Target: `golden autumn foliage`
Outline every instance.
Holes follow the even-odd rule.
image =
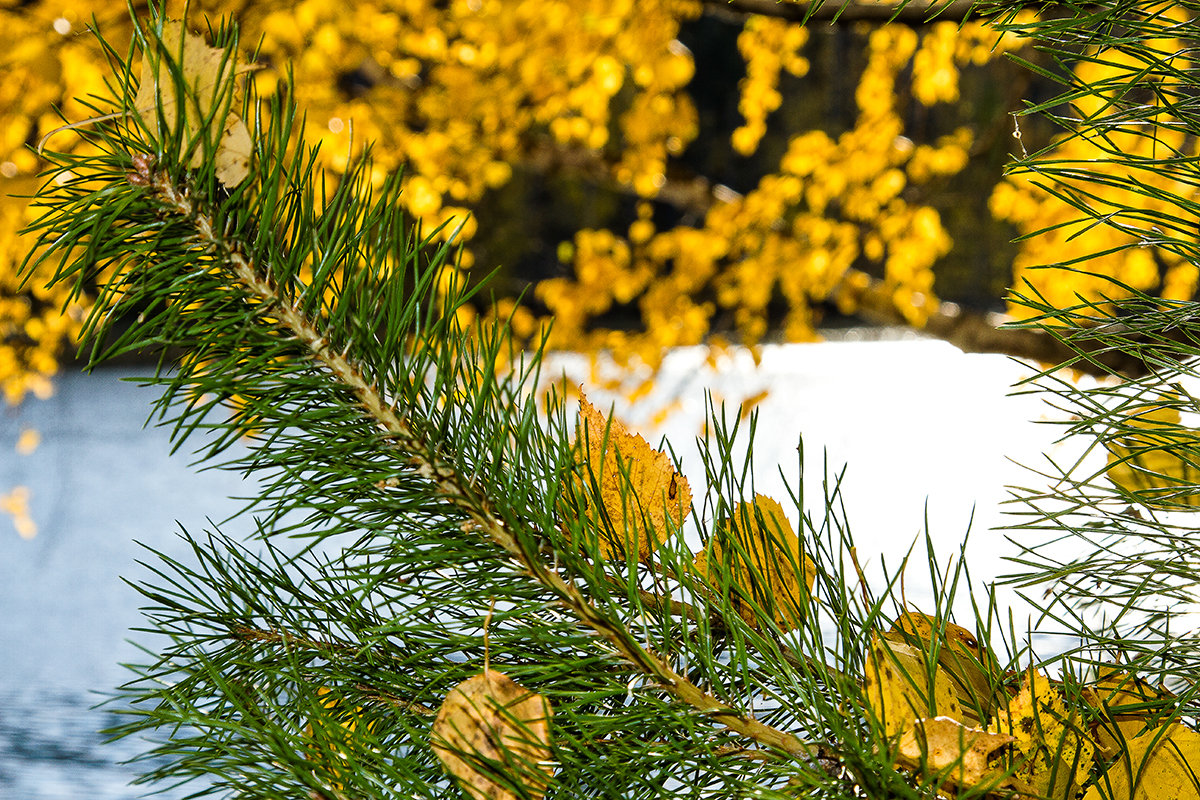
[[[776,330],[788,341],[813,340],[823,305],[853,314],[867,286],[916,327],[936,308],[935,275],[956,242],[936,199],[943,184],[961,174],[985,142],[979,124],[963,117],[943,131],[910,130],[910,120],[939,115],[963,102],[962,75],[992,65],[1024,43],[977,22],[857,27],[852,112],[845,130],[780,122],[796,99],[788,86],[813,79],[812,50],[828,30],[746,13],[734,46],[746,72],[736,89],[739,122],[719,144],[736,165],[745,160],[752,181],[739,191],[702,179],[700,194],[677,191],[692,145],[701,134],[695,56],[684,43],[708,9],[698,0],[519,0],[371,0],[348,8],[329,0],[248,4],[203,0],[191,4],[188,26],[198,32],[207,16],[234,15],[245,41],[258,44],[254,89],[264,97],[278,91],[290,68],[296,101],[307,110],[305,135],[321,144],[321,166],[333,182],[371,144],[377,178],[404,167],[404,205],[417,222],[465,244],[457,269],[469,276],[480,234],[473,211],[501,197],[520,198],[513,181],[566,172],[592,192],[627,198],[626,209],[603,228],[582,222],[557,243],[558,263],[542,266],[523,307],[504,299],[498,312],[522,338],[535,336],[543,320],[553,319],[550,346],[611,353],[655,365],[667,347],[702,343],[713,330],[732,331],[751,345]],[[62,7],[37,0],[0,9],[6,80],[0,98],[0,383],[10,403],[30,392],[45,396],[62,350],[76,335],[90,299],[42,289],[38,276],[21,288],[13,276],[29,245],[17,231],[32,218],[24,196],[36,192],[39,160],[31,148],[49,131],[117,108],[86,106],[74,98],[105,97],[103,54],[85,28],[92,17],[119,52],[130,38],[126,9],[92,1]],[[1059,220],[1053,200],[1035,196],[1026,180],[1014,176],[993,191],[992,212],[1024,231]],[[1024,243],[1014,274],[1026,278],[1031,262],[1062,259],[1087,238],[1067,241],[1065,232]],[[1151,285],[1150,250],[1128,250],[1112,273],[1139,286]],[[1162,290],[1171,297],[1186,294],[1197,280],[1178,259],[1167,266]],[[247,134],[233,119],[224,146],[245,154]],[[1089,291],[1085,278],[1059,279],[1055,291]],[[68,150],[87,146],[66,132],[50,144]],[[632,328],[607,321],[611,314],[637,317]],[[178,18],[181,1],[167,7]]]
[[[1155,247],[1161,235],[1146,213],[1180,214],[1178,199],[1193,196],[1191,177],[1168,169],[1125,170],[1114,173],[1113,178],[1129,177],[1146,188],[1137,190],[1113,181],[1095,181],[1083,176],[1115,152],[1130,160],[1186,162],[1199,154],[1197,143],[1174,122],[1166,106],[1178,74],[1194,69],[1193,51],[1180,40],[1163,37],[1143,41],[1144,48],[1137,57],[1116,45],[1090,51],[1094,60],[1082,61],[1074,67],[1075,83],[1091,87],[1092,92],[1075,98],[1072,114],[1079,119],[1077,134],[1062,137],[1044,159],[1078,167],[1074,182],[1059,176],[1052,182],[1034,171],[1017,172],[998,184],[990,197],[991,213],[1012,223],[1022,234],[1041,233],[1024,241],[1013,265],[1013,287],[1023,288],[1025,282],[1052,306],[1067,307],[1082,299],[1094,301],[1123,295],[1112,279],[1140,291],[1175,299],[1191,299],[1198,288],[1198,270],[1178,247]],[[1121,96],[1121,85],[1162,86],[1161,90],[1147,94],[1143,101],[1155,120],[1152,136],[1139,120],[1122,124],[1091,122],[1111,110],[1109,104]],[[1174,3],[1156,3],[1154,13],[1161,16],[1164,31],[1172,20],[1182,20],[1194,12]],[[1082,214],[1067,198],[1090,196],[1094,217]],[[1195,226],[1171,231],[1180,240],[1196,240]],[[1014,303],[1009,311],[1018,317],[1032,312]],[[1068,264],[1076,270],[1041,269],[1042,265]]]

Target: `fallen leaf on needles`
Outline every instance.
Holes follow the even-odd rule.
[[[641,436],[632,434],[616,419],[609,420],[581,396],[576,442],[576,461],[572,476],[575,495],[585,503],[590,517],[600,528],[599,547],[603,558],[623,558],[626,552],[635,552],[640,560],[647,562],[655,550],[672,532],[680,527],[690,510],[691,491],[686,478],[677,472],[667,454],[652,448]]]
[[[815,577],[815,566],[810,558],[802,554],[799,540],[779,503],[764,495],[756,495],[753,503],[738,503],[731,520],[719,525],[705,548],[696,558],[696,571],[719,592],[729,591],[732,606],[749,625],[758,628],[759,608],[771,616],[783,631],[799,626]]]
[[[1099,780],[1089,790],[1083,800],[1194,800],[1200,796],[1200,734],[1176,722],[1126,740],[1116,758]]]
[[[952,681],[935,667],[931,676],[924,656],[918,648],[888,640],[876,634],[872,641],[864,671],[864,694],[873,717],[889,737],[908,731],[917,719],[938,716],[946,716],[958,720],[962,720],[962,709]]]
[[[985,784],[1000,785],[1004,780],[1004,771],[994,763],[997,752],[1014,741],[1012,736],[965,726],[958,721],[946,716],[916,720],[911,728],[903,733],[899,741],[897,763],[901,766],[917,771],[926,778],[939,777],[951,787],[979,787]]]
[[[884,636],[890,640],[916,646],[926,652],[932,652],[936,643],[938,665],[954,682],[967,721],[978,724],[989,716],[994,705],[992,683],[985,668],[987,655],[977,638],[966,629],[948,621],[939,622],[936,618],[917,611],[910,610],[903,613]]]
[[[229,112],[217,121],[223,107],[233,98],[235,78],[240,71],[233,57],[220,48],[210,47],[202,37],[187,32],[180,21],[166,21],[163,26],[160,43],[152,39],[142,61],[140,80],[133,110],[158,139],[174,134],[181,123],[185,147],[209,126],[221,124],[221,134],[216,143],[216,169],[218,179],[227,187],[237,186],[248,176],[252,143],[248,129],[236,114]],[[180,98],[170,64],[176,64],[188,89],[183,96],[185,106],[182,121],[178,106]],[[204,162],[204,146],[194,146],[188,167],[199,168]]]
[[[305,757],[314,762],[314,772],[331,786],[339,791],[343,790],[345,775],[353,769],[353,761],[347,753],[361,721],[363,708],[357,705],[351,709],[344,707],[341,698],[327,687],[320,687],[317,691],[323,713],[311,719],[305,729],[307,740]],[[368,722],[364,728],[369,732],[374,730],[374,722]]]
[[[1011,748],[1013,781],[1023,794],[1054,800],[1074,798],[1093,765],[1095,745],[1081,728],[1080,720],[1069,714],[1061,697],[1047,677],[1031,669],[1025,674],[1020,691],[997,711],[995,723],[990,726],[992,731],[1013,736]]]
[[[1155,687],[1143,680],[1113,667],[1101,669],[1096,681],[1087,686],[1081,693],[1084,700],[1101,713],[1092,733],[1099,748],[1108,757],[1123,749],[1125,741],[1141,735],[1149,728],[1158,728],[1162,718],[1172,713],[1175,707],[1174,695],[1162,687]]]
[[[486,670],[454,687],[445,698],[432,727],[432,748],[444,767],[468,796],[477,800],[516,800],[521,797],[541,798],[552,779],[550,736],[551,709],[548,701],[495,670]]]

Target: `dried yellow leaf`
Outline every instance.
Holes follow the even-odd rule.
[[[229,112],[216,121],[223,106],[231,100],[235,87],[233,83],[239,70],[234,59],[222,49],[209,46],[202,37],[186,32],[181,21],[166,21],[163,26],[160,44],[152,43],[143,57],[140,80],[133,110],[158,139],[176,132],[178,125],[183,124],[182,137],[186,146],[211,125],[222,124],[222,133],[216,140],[216,176],[225,186],[232,187],[241,183],[249,173],[251,139],[244,123],[236,114]],[[184,96],[185,109],[180,123],[179,98],[170,64],[176,64],[188,89]],[[196,146],[188,166],[196,169],[204,163],[204,147]]]
[[[674,531],[680,527],[690,510],[691,492],[687,480],[677,472],[667,454],[653,449],[641,436],[632,434],[617,420],[608,420],[581,396],[576,445],[576,469],[572,472],[573,488],[589,509],[589,517],[599,528],[599,546],[603,558],[621,558],[627,552],[636,552],[640,560],[648,561],[655,550]]]
[[[432,744],[435,754],[466,795],[477,800],[516,800],[521,797],[541,798],[552,779],[550,724],[552,711],[547,700],[494,670],[486,670],[453,688],[442,704],[432,728]]]
[[[1116,759],[1096,784],[1090,788],[1084,800],[1194,800],[1200,796],[1200,734],[1177,723],[1173,723],[1126,740]]]
[[[1014,784],[1025,794],[1053,800],[1074,797],[1092,767],[1095,751],[1094,743],[1080,728],[1080,721],[1068,713],[1060,695],[1045,676],[1030,668],[1024,677],[1020,692],[997,712],[995,723],[991,727],[995,732],[1014,736],[1011,748]]]
[[[958,720],[963,718],[961,706],[952,681],[936,667],[931,675],[924,656],[918,648],[888,640],[876,634],[872,641],[864,671],[864,694],[871,714],[889,737],[908,731],[917,719],[942,715]]]
[[[815,578],[815,566],[810,558],[802,554],[799,540],[779,503],[768,497],[758,494],[752,504],[738,503],[732,521],[718,526],[713,536],[695,561],[697,572],[719,591],[729,591],[731,605],[751,627],[758,627],[759,609],[769,614],[784,631],[800,625]]]
[[[994,764],[998,752],[1013,741],[1013,737],[966,726],[946,715],[933,718],[920,719],[899,738],[897,765],[921,772],[927,779],[938,775],[948,789],[993,785],[997,787],[1004,782],[1004,771]]]

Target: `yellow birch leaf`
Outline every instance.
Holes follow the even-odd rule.
[[[453,688],[443,702],[432,727],[432,744],[435,754],[466,795],[477,800],[516,800],[521,797],[541,798],[553,777],[553,771],[548,762],[551,756],[550,720],[552,713],[548,700],[494,670],[486,670]]]
[[[573,472],[574,491],[588,505],[590,519],[600,527],[599,546],[603,558],[623,558],[626,552],[636,552],[640,560],[647,563],[654,551],[675,530],[679,529],[690,510],[691,492],[686,478],[677,472],[667,454],[653,449],[641,436],[632,434],[617,420],[608,420],[581,396],[576,445],[576,468]]]
[[[1096,784],[1090,788],[1084,800],[1194,800],[1200,796],[1200,734],[1177,723],[1173,723],[1128,739],[1115,760]]]
[[[1005,782],[1005,772],[993,763],[998,752],[1013,741],[1012,736],[966,726],[946,715],[933,718],[919,719],[901,736],[898,747],[897,765],[920,772],[926,778],[938,776],[947,784],[946,788],[963,788],[972,787],[995,788]]]
[[[810,558],[802,554],[799,540],[779,503],[764,495],[756,495],[754,504],[738,503],[732,522],[719,526],[703,551],[696,556],[696,571],[719,591],[730,590],[731,605],[751,627],[758,627],[758,608],[770,614],[783,631],[799,626],[815,579],[815,566]]]
[[[997,711],[995,723],[990,727],[996,732],[1014,736],[1011,748],[1014,784],[1025,794],[1055,800],[1075,797],[1093,764],[1095,747],[1091,740],[1080,728],[1079,720],[1068,714],[1062,699],[1046,677],[1031,668],[1024,677],[1020,691],[1002,708]]]
[[[967,721],[978,723],[989,716],[994,705],[992,684],[986,668],[990,660],[976,637],[966,629],[953,623],[942,621],[940,628],[936,618],[917,611],[905,611],[895,622],[891,631],[884,636],[892,640],[915,645],[929,653],[937,639],[937,664],[953,679]]]
[[[185,147],[203,132],[204,127],[215,123],[214,115],[219,113],[219,107],[230,100],[235,88],[232,84],[239,70],[233,57],[222,49],[209,46],[202,37],[186,32],[181,21],[166,21],[163,26],[160,46],[152,44],[143,57],[139,86],[134,101],[134,111],[159,140],[176,132],[177,125],[183,124],[182,136]],[[225,117],[215,156],[218,179],[229,188],[238,185],[248,175],[251,144],[249,132],[238,116],[230,112]],[[181,124],[178,108],[179,97],[170,65],[176,63],[188,89],[184,94],[185,107]],[[204,163],[204,147],[193,147],[189,168],[198,168]]]
[[[952,681],[939,670],[935,669],[932,676],[932,687],[925,658],[919,649],[874,635],[864,670],[864,694],[871,714],[889,738],[910,729],[917,719],[942,715],[958,720],[962,720],[962,710]]]
[[[232,188],[240,184],[249,175],[252,151],[252,142],[250,134],[244,122],[235,114],[229,113],[226,118],[225,126],[217,152],[215,166],[217,179],[226,187]]]

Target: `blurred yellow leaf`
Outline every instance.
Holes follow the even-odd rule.
[[[738,503],[732,521],[719,524],[704,550],[695,558],[696,570],[716,589],[730,592],[731,605],[751,627],[758,627],[758,609],[766,611],[785,632],[799,625],[815,578],[815,566],[810,558],[802,554],[799,540],[779,503],[764,495],[756,495],[754,504]]]
[[[1200,794],[1200,734],[1179,724],[1173,723],[1126,740],[1113,763],[1099,780],[1087,793],[1084,800],[1195,800]]]
[[[889,737],[908,731],[917,719],[942,715],[957,720],[962,720],[962,710],[953,684],[949,677],[936,668],[931,672],[920,649],[874,635],[864,670],[864,694],[871,713]]]
[[[1107,475],[1116,486],[1138,495],[1147,504],[1166,507],[1192,506],[1200,502],[1200,434],[1182,425],[1179,410],[1168,405],[1148,403],[1129,414],[1125,424],[1136,430],[1106,443],[1108,463]]]
[[[443,702],[432,728],[432,747],[447,772],[453,776],[465,794],[476,800],[516,800],[521,797],[541,798],[553,777],[553,771],[548,762],[551,756],[550,721],[552,714],[548,701],[540,695],[524,688],[496,670],[486,670],[453,688]]]
[[[351,711],[342,707],[341,699],[328,687],[319,687],[317,692],[321,705],[329,714],[311,719],[304,730],[308,739],[306,757],[314,763],[314,772],[338,791],[344,790],[343,776],[354,767],[346,751],[361,720],[363,708],[356,705]],[[369,721],[364,730],[372,731],[375,725]]]
[[[229,102],[234,90],[232,84],[239,70],[233,57],[227,55],[225,50],[209,46],[202,37],[186,32],[181,21],[166,21],[163,26],[160,47],[151,46],[143,56],[139,86],[134,102],[134,110],[150,130],[159,138],[175,133],[179,120],[178,103],[179,97],[169,64],[176,63],[189,90],[184,97],[185,106],[182,135],[186,146],[205,128],[218,123],[216,119],[225,103]],[[227,187],[237,186],[249,173],[251,139],[244,123],[236,114],[229,112],[222,118],[222,133],[217,143],[216,162],[217,178]],[[195,147],[189,166],[196,169],[204,163],[204,147]]]
[[[36,430],[31,428],[27,428],[22,430],[19,436],[15,447],[16,451],[19,455],[30,455],[36,450],[40,443],[40,433]]]
[[[29,503],[31,492],[27,486],[17,486],[7,493],[0,496],[0,511],[12,516],[14,526],[18,534],[24,539],[31,539],[36,537],[38,530],[30,512]]]
[[[1020,691],[996,715],[996,722],[990,727],[997,733],[1012,735],[1013,780],[1022,794],[1055,800],[1075,797],[1093,764],[1095,748],[1089,737],[1080,729],[1079,720],[1068,713],[1061,697],[1048,678],[1032,669],[1025,674]]]
[[[954,682],[966,722],[979,723],[990,714],[994,704],[992,684],[987,671],[990,660],[976,637],[963,627],[943,620],[940,626],[936,618],[917,611],[905,611],[894,623],[891,631],[883,635],[888,639],[915,646],[926,652],[932,652],[936,640],[938,665]]]
[[[626,551],[635,552],[642,561],[646,561],[671,532],[679,528],[690,510],[691,492],[687,480],[677,472],[666,453],[652,449],[641,436],[629,433],[619,421],[607,419],[590,404],[585,397],[581,397],[576,446],[576,468],[572,475],[575,493],[592,513],[591,518],[600,525],[599,547],[604,558],[622,558]]]
[[[1014,740],[1012,736],[965,726],[950,717],[941,716],[934,718],[919,719],[899,739],[897,765],[918,771],[926,778],[938,776],[950,787],[976,787],[989,782],[998,786],[1005,781],[1004,770],[994,764],[996,754]]]

